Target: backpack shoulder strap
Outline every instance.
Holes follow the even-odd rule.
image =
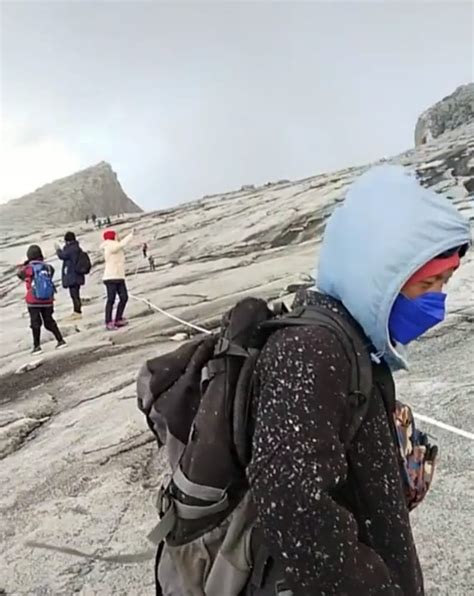
[[[281,328],[291,326],[315,325],[327,328],[336,334],[351,365],[350,385],[348,398],[353,412],[353,416],[346,434],[346,446],[351,443],[368,411],[373,390],[373,380],[372,365],[369,350],[369,342],[355,321],[351,321],[336,312],[313,305],[304,305],[293,310],[284,317],[266,322],[264,326],[268,328]]]
[[[32,275],[33,278],[38,275],[44,270],[45,270],[45,266],[44,262],[39,261],[35,261],[30,263]]]

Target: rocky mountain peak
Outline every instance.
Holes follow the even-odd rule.
[[[474,120],[474,83],[469,83],[459,87],[450,95],[444,98],[422,113],[418,120],[415,131],[415,145],[420,146],[438,137],[444,133],[457,128]]]
[[[31,220],[31,215],[34,214],[34,222],[57,224],[81,220],[94,213],[99,217],[117,215],[121,213],[136,213],[143,210],[127,196],[110,164],[102,160],[100,163],[45,185],[30,193],[0,206],[0,219],[4,225],[19,225],[26,220]]]

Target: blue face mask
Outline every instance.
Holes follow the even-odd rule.
[[[415,299],[410,299],[401,294],[397,298],[392,309],[389,320],[389,330],[391,338],[398,343],[405,345],[418,338],[431,328],[443,321],[446,313],[446,294],[439,292],[430,292],[421,295]]]

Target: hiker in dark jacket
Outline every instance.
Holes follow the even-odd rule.
[[[66,345],[61,333],[53,316],[54,308],[54,296],[55,290],[53,281],[54,273],[54,268],[50,265],[44,262],[44,258],[40,247],[36,245],[31,245],[27,251],[27,259],[23,264],[18,266],[17,273],[18,278],[25,282],[26,290],[26,294],[25,298],[30,318],[30,325],[33,337],[33,348],[32,353],[36,354],[41,352],[41,327],[42,325],[53,334],[57,342],[57,349]],[[44,281],[41,284],[37,283],[36,276],[40,275]]]
[[[470,242],[469,226],[449,201],[424,188],[401,168],[386,165],[365,173],[350,189],[343,205],[334,212],[327,226],[317,272],[319,294],[311,291],[305,299],[344,316],[351,325],[361,325],[371,357],[374,382],[368,412],[350,446],[342,439],[352,414],[348,392],[352,365],[342,344],[332,331],[321,326],[293,327],[275,331],[262,351],[257,365],[258,391],[254,401],[253,457],[247,473],[263,542],[271,557],[255,567],[253,580],[246,595],[274,595],[277,582],[295,596],[423,596],[423,580],[409,519],[409,509],[415,505],[407,496],[394,423],[395,389],[392,372],[406,366],[405,346],[445,318],[445,285],[460,263],[460,259]]]
[[[82,318],[82,306],[80,294],[80,288],[85,284],[85,275],[77,272],[77,265],[78,259],[81,249],[74,233],[69,231],[64,236],[65,246],[61,249],[58,245],[56,248],[56,253],[59,259],[63,261],[62,266],[62,286],[69,291],[73,306],[73,313],[69,318],[72,320]]]
[[[318,290],[298,292],[291,314],[270,318],[266,304],[264,315],[258,300],[240,301],[224,318],[221,334],[202,337],[147,362],[137,377],[138,403],[161,446],[165,443],[173,475],[158,500],[161,521],[151,534],[158,543],[165,538],[158,551],[156,568],[160,594],[164,596],[424,596],[423,578],[411,530],[409,512],[424,498],[431,483],[436,452],[424,433],[414,433],[408,408],[396,402],[392,372],[406,367],[405,346],[445,319],[445,285],[458,268],[471,240],[469,226],[449,200],[423,187],[401,167],[384,166],[368,172],[355,182],[328,222],[319,257]]]

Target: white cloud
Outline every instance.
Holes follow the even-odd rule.
[[[81,168],[81,161],[78,155],[57,138],[28,133],[27,127],[8,125],[2,125],[0,148],[0,169],[2,173],[0,185],[0,203],[21,196],[53,180],[70,174]]]

